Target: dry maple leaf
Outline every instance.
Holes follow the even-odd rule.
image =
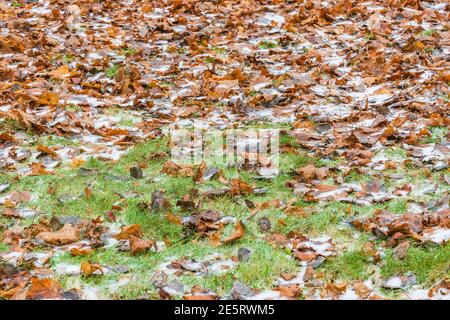
[[[81,238],[79,229],[75,228],[70,224],[65,224],[60,230],[53,232],[42,232],[37,235],[37,239],[38,238],[50,244],[57,245],[64,245],[79,241]]]
[[[98,264],[92,264],[89,262],[83,261],[80,266],[80,271],[82,275],[86,276],[90,276],[96,274],[104,275],[103,274],[104,272],[102,267]]]
[[[313,165],[308,165],[306,166],[301,168],[296,170],[296,171],[304,180],[308,181],[316,178],[321,180],[326,178],[328,175],[328,169],[326,168],[317,168]]]
[[[70,71],[69,72],[69,67],[66,65],[62,65],[57,69],[50,72],[49,71],[49,75],[53,78],[58,79],[63,79]]]
[[[196,183],[202,183],[204,180],[203,176],[206,168],[206,162],[202,161],[202,162],[198,168],[194,177],[193,176],[193,181]]]
[[[43,105],[57,105],[59,102],[60,97],[59,96],[57,93],[46,91],[40,95],[37,101],[38,104]]]
[[[83,247],[81,248],[75,247],[70,250],[70,253],[72,256],[76,256],[89,255],[93,252],[92,248],[88,247]]]
[[[182,220],[181,217],[171,213],[167,213],[169,214],[166,214],[166,219],[170,222],[177,225],[181,225],[182,224]]]
[[[130,235],[129,239],[130,243],[131,253],[133,255],[137,255],[141,253],[146,251],[152,247],[156,248],[156,242],[153,240],[144,240],[136,237],[132,235]]]
[[[362,299],[366,299],[371,295],[373,291],[368,287],[361,281],[358,281],[353,283],[353,287],[358,296],[362,298]]]
[[[300,296],[302,292],[302,291],[299,285],[297,284],[293,284],[291,285],[281,285],[274,289],[273,290],[279,292],[281,296],[289,298],[296,298]]]
[[[135,224],[131,225],[122,227],[121,232],[113,237],[118,240],[126,240],[130,238],[130,236],[133,236],[138,238],[142,238],[143,236],[142,229],[141,231],[141,226],[138,224]]]
[[[301,261],[309,262],[315,259],[319,254],[317,253],[307,253],[299,251],[298,252],[297,250],[293,252],[293,256],[297,259]]]
[[[15,203],[19,203],[31,201],[33,197],[32,196],[31,194],[27,192],[23,192],[13,191],[9,196],[9,200],[15,202]]]
[[[346,291],[347,287],[347,283],[343,283],[339,284],[329,283],[323,288],[320,294],[321,298],[328,298],[337,299]]]
[[[240,179],[232,179],[230,182],[230,194],[234,196],[235,195],[243,195],[247,194],[252,193],[253,189],[248,183]]]
[[[289,215],[292,215],[302,217],[306,217],[310,214],[306,213],[303,207],[297,206],[288,206],[282,211],[285,213]]]
[[[56,299],[61,297],[61,292],[60,294],[61,289],[60,285],[54,280],[47,278],[41,279],[35,278],[31,278],[31,285],[27,288],[25,296],[26,299],[34,300],[47,299]]]
[[[235,241],[243,237],[245,233],[245,227],[241,220],[236,224],[234,232],[228,237],[222,241],[223,244],[227,244]]]
[[[183,165],[177,164],[170,160],[164,164],[164,165],[161,172],[166,174],[170,176],[181,177],[194,177],[195,175],[194,171],[192,167],[187,165]]]

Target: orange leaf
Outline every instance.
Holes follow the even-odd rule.
[[[242,180],[238,179],[232,179],[230,183],[231,184],[231,188],[230,191],[231,195],[242,195],[251,193],[253,190],[253,189],[249,184]]]
[[[38,104],[43,105],[57,105],[59,102],[59,98],[60,98],[58,94],[53,92],[47,91],[42,94],[39,97],[37,101]]]
[[[225,244],[227,244],[235,241],[243,237],[245,233],[245,227],[241,220],[236,224],[235,229],[235,231],[228,237],[222,241]]]
[[[103,275],[103,268],[98,264],[92,264],[88,262],[82,262],[80,266],[80,270],[83,276],[90,276],[97,272]]]
[[[152,247],[156,247],[156,242],[153,240],[144,240],[131,235],[129,238],[130,242],[131,253],[132,255],[136,255],[145,251],[146,251]]]
[[[142,227],[138,224],[135,224],[131,225],[122,227],[122,229],[120,233],[118,235],[114,236],[115,239],[120,240],[125,240],[130,238],[130,236],[133,236],[138,238],[142,238],[143,234],[141,228]]]
[[[58,79],[62,79],[65,75],[69,74],[69,67],[66,65],[62,65],[64,66],[61,66],[57,69],[50,72],[49,73],[52,78]]]
[[[37,235],[38,238],[50,244],[57,245],[64,245],[79,241],[81,239],[79,230],[75,228],[70,224],[65,224],[61,230],[53,232],[42,232]]]
[[[75,247],[70,250],[71,255],[73,256],[88,255],[92,253],[92,249],[88,247],[80,248]]]
[[[48,155],[49,155],[54,158],[59,158],[58,154],[54,151],[48,147],[47,147],[43,145],[39,145],[35,148],[39,151]]]
[[[41,279],[35,278],[31,278],[31,284],[26,293],[26,299],[38,300],[39,299],[52,299],[60,297],[60,292],[61,288],[59,284],[54,280],[47,278]]]

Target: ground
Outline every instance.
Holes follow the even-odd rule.
[[[4,299],[369,299],[448,299],[450,295],[449,124],[448,116],[450,75],[448,65],[448,4],[444,2],[400,1],[357,2],[221,1],[131,1],[63,1],[1,1],[0,66],[0,207],[0,297]],[[201,162],[182,165],[173,154],[173,129],[201,127],[208,130],[255,132],[266,128],[279,133],[279,173],[260,169],[274,166],[275,157],[260,157],[256,165]]]

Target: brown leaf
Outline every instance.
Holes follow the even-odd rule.
[[[148,13],[152,11],[153,9],[153,7],[151,5],[147,4],[146,4],[141,7],[141,11],[144,13]]]
[[[203,160],[196,172],[195,176],[193,177],[193,181],[196,183],[202,183],[204,180],[203,176],[206,168],[206,164]]]
[[[122,227],[121,232],[113,237],[118,240],[126,240],[130,238],[130,236],[133,236],[138,238],[142,238],[143,236],[142,229],[141,231],[141,226],[138,224],[135,224],[131,225]]]
[[[37,101],[38,104],[43,105],[57,105],[59,102],[60,97],[59,96],[57,93],[47,91],[42,94],[39,97]]]
[[[316,168],[313,164],[312,166],[311,164],[296,170],[297,174],[299,174],[304,180],[309,181],[316,178],[321,180],[325,179],[328,175],[328,169],[323,167],[321,168]]]
[[[223,244],[227,244],[235,241],[243,237],[245,233],[245,227],[241,220],[236,224],[235,229],[235,231],[228,237],[222,241]]]
[[[27,192],[22,192],[14,191],[10,193],[9,200],[15,202],[15,203],[19,203],[31,201],[32,197],[32,195],[31,194]]]
[[[243,195],[252,193],[253,189],[249,184],[242,180],[238,179],[232,179],[230,183],[231,185],[230,194],[234,196],[235,195]]]
[[[293,254],[293,256],[297,259],[301,261],[309,262],[315,259],[318,255],[317,253],[306,253],[299,251],[295,251]]]
[[[62,65],[57,69],[50,72],[49,71],[49,75],[53,78],[57,79],[61,79],[68,74],[69,74],[69,67],[66,65]]]
[[[302,292],[302,291],[299,285],[297,284],[294,284],[290,285],[281,285],[274,289],[274,291],[278,291],[279,292],[281,296],[289,298],[296,298],[300,296]]]
[[[289,215],[292,215],[302,217],[306,217],[310,214],[306,213],[303,207],[297,206],[288,206],[282,211],[285,213]]]
[[[89,255],[93,252],[92,248],[88,247],[83,247],[81,248],[75,247],[71,249],[70,252],[72,256],[78,256]]]
[[[394,259],[398,260],[402,260],[406,257],[408,250],[410,246],[408,241],[404,241],[401,243],[394,249],[393,254]]]
[[[181,225],[182,223],[181,217],[171,213],[169,213],[166,215],[166,219],[170,222],[177,225]]]
[[[194,177],[195,175],[194,171],[191,166],[177,164],[170,160],[165,163],[161,172],[166,174],[170,176],[181,177]]]
[[[353,282],[353,287],[358,296],[359,296],[363,299],[366,299],[371,295],[372,291],[369,287],[367,287],[362,281],[358,281],[354,283]]]
[[[130,243],[131,253],[133,255],[137,255],[141,253],[146,251],[152,247],[156,247],[156,242],[153,240],[144,240],[136,237],[132,235],[130,235],[129,239]]]
[[[321,298],[328,298],[337,299],[345,292],[347,287],[347,283],[336,284],[332,283],[328,283],[322,290],[320,294]]]
[[[92,195],[92,190],[87,187],[85,187],[84,191],[86,198],[86,199],[90,199]]]
[[[81,263],[80,268],[81,274],[85,276],[90,276],[95,274],[99,274],[103,275],[104,272],[102,267],[98,264],[92,264],[89,262],[84,261],[84,262]]]
[[[48,147],[41,145],[39,145],[35,148],[39,151],[40,151],[45,154],[49,155],[54,158],[57,159],[59,158],[58,154],[54,151]]]
[[[61,288],[59,284],[54,280],[46,278],[43,279],[33,278],[31,280],[31,284],[26,293],[26,299],[34,300],[47,299],[53,299],[61,297],[60,292]]]
[[[42,232],[37,235],[37,239],[38,238],[50,244],[57,245],[64,245],[79,241],[81,239],[80,232],[77,228],[74,227],[70,224],[65,224],[59,231],[51,232]]]

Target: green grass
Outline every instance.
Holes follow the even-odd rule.
[[[214,52],[218,54],[223,55],[227,54],[227,52],[228,52],[226,48],[220,47],[215,47],[211,48]]]
[[[262,49],[274,49],[274,48],[278,47],[278,43],[272,41],[268,41],[264,40],[266,41],[261,41],[258,45],[259,48]]]
[[[432,285],[446,277],[450,277],[450,268],[449,264],[450,258],[450,243],[442,246],[423,247],[410,247],[404,260],[395,260],[392,255],[392,250],[388,250],[385,261],[381,268],[381,272],[382,276],[387,277],[404,274],[407,272],[411,272],[417,277],[417,281],[421,284]]]
[[[125,47],[121,49],[120,54],[124,56],[129,56],[133,55],[138,51],[134,48],[130,47]]]
[[[91,158],[81,167],[93,170],[92,175],[84,177],[78,175],[78,169],[73,169],[63,164],[55,170],[55,175],[17,177],[12,173],[0,173],[0,183],[11,183],[10,190],[32,192],[37,198],[27,205],[48,216],[77,216],[88,218],[103,216],[115,205],[119,204],[123,209],[114,213],[121,224],[141,224],[145,239],[167,240],[167,247],[160,253],[149,252],[134,256],[127,252],[120,252],[115,248],[99,248],[87,256],[72,257],[69,253],[53,257],[50,262],[54,266],[61,262],[78,265],[85,261],[110,266],[127,265],[131,270],[129,283],[111,292],[111,286],[127,275],[116,273],[98,277],[59,276],[63,287],[84,286],[94,286],[100,289],[103,297],[129,299],[145,296],[154,299],[158,298],[157,288],[153,287],[150,280],[161,263],[184,257],[200,260],[210,255],[217,253],[227,259],[237,255],[237,250],[242,247],[250,249],[252,253],[249,261],[240,263],[234,268],[223,273],[203,276],[184,275],[179,278],[187,287],[198,285],[211,290],[222,296],[228,295],[234,281],[240,281],[252,288],[264,290],[272,287],[275,281],[282,273],[297,272],[299,263],[293,259],[289,251],[269,245],[265,240],[268,233],[260,231],[257,221],[260,217],[268,217],[272,226],[271,232],[285,234],[292,231],[311,236],[329,235],[340,246],[337,255],[326,260],[317,270],[328,279],[360,280],[369,278],[378,267],[383,277],[412,271],[421,283],[430,284],[449,275],[448,264],[450,257],[449,245],[432,247],[411,247],[404,261],[397,261],[392,258],[392,249],[386,249],[386,258],[376,265],[362,250],[363,244],[368,241],[369,234],[357,232],[346,224],[351,218],[373,215],[374,209],[384,209],[397,214],[407,213],[408,198],[396,199],[369,206],[351,205],[337,201],[314,203],[294,195],[292,190],[286,187],[286,182],[293,178],[293,170],[311,163],[316,166],[337,167],[339,159],[315,157],[299,146],[291,136],[281,133],[280,143],[296,146],[298,154],[280,154],[280,174],[271,180],[255,179],[258,174],[233,167],[221,167],[225,177],[241,179],[257,187],[267,189],[267,193],[260,195],[252,194],[233,198],[227,195],[212,199],[199,199],[203,209],[213,209],[243,221],[246,227],[245,236],[232,244],[215,247],[194,233],[186,234],[182,227],[167,220],[165,212],[154,212],[142,209],[141,202],[150,202],[152,191],[164,190],[167,198],[172,205],[171,213],[181,216],[190,215],[176,206],[176,201],[194,188],[201,192],[214,188],[223,188],[223,184],[215,179],[196,185],[190,177],[171,177],[161,173],[162,166],[169,158],[169,137],[163,137],[139,143],[119,160],[115,162],[107,162]],[[446,171],[432,172],[430,176],[421,169],[401,167],[397,171],[405,176],[403,181],[397,182],[386,177],[379,178],[390,189],[408,182],[416,184],[440,183]],[[270,207],[257,213],[252,220],[247,219],[251,214],[243,199],[258,203],[275,200],[294,201],[294,205],[303,207],[308,214],[306,218],[285,214],[281,208]],[[69,145],[76,142],[69,139],[44,135],[37,138],[34,143],[49,146]],[[373,176],[352,171],[345,178],[345,182],[364,183],[374,180]],[[144,179],[136,180],[129,177],[129,168],[144,164]],[[440,199],[446,188],[442,186],[435,194],[416,197],[414,201],[434,201]],[[384,150],[385,154],[400,158],[404,153],[403,149],[392,148]],[[271,128],[267,123],[247,123],[248,128]],[[233,232],[234,225],[229,224],[222,231],[223,238]],[[39,218],[20,220],[21,226],[37,223]],[[6,227],[10,220],[0,215],[0,227]],[[67,195],[76,196],[74,200],[62,202],[58,199]],[[83,191],[88,185],[93,195],[87,199]],[[278,124],[277,128],[290,130],[289,124]],[[8,246],[0,241],[0,251],[8,251]],[[168,154],[161,157],[152,157],[162,152]],[[121,114],[118,110],[112,108],[110,113]],[[53,195],[47,192],[50,188],[56,191]],[[325,183],[334,183],[331,178]],[[332,174],[340,175],[339,170]]]
[[[446,127],[430,127],[431,136],[426,136],[421,139],[420,143],[424,144],[435,143],[439,143],[444,142],[450,130]]]
[[[436,31],[433,29],[428,29],[423,31],[422,31],[421,35],[424,36],[432,36]]]
[[[364,280],[368,278],[369,274],[368,267],[371,263],[369,257],[360,251],[350,251],[342,253],[340,256],[328,259],[319,269],[322,272],[329,278],[334,278],[346,280]]]
[[[7,252],[9,250],[9,246],[6,244],[2,242],[0,242],[0,252]]]
[[[111,64],[105,72],[107,77],[111,79],[115,78],[117,75],[120,69],[120,66],[117,64]]]

